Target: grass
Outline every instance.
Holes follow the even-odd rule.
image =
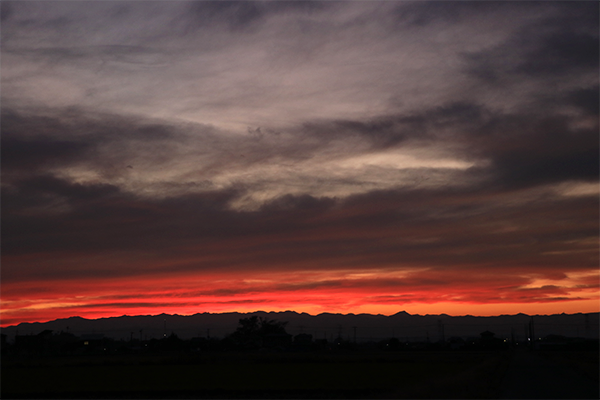
[[[537,351],[541,358],[542,357],[554,362],[569,366],[579,374],[597,382],[600,386],[600,353],[597,351]]]

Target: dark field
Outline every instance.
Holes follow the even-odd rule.
[[[523,355],[562,377],[567,370],[586,384],[592,383],[592,389],[587,388],[581,393],[595,395],[593,385],[598,386],[598,352],[553,352],[481,351],[473,352],[427,351],[392,353],[387,352],[333,354],[313,353],[248,353],[129,355],[9,358],[4,356],[2,367],[2,398],[523,398],[518,395],[521,383],[512,381],[508,372],[518,371]],[[526,387],[535,393],[529,398],[549,397],[535,395],[536,386],[545,384],[526,379]],[[540,379],[547,381],[549,377],[546,371]],[[571,398],[568,393],[554,398]],[[579,381],[570,383],[582,386]]]
[[[407,354],[374,353],[370,354],[234,354],[169,356],[163,355],[35,358],[5,361],[2,366],[2,397],[85,398],[246,398],[250,397],[303,398],[413,398],[417,397],[454,398],[494,398],[509,360],[509,353],[505,352],[420,352]]]

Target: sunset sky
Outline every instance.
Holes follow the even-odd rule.
[[[90,318],[141,314],[292,310],[300,312],[449,314],[453,315],[544,314],[600,311],[599,264],[599,2],[433,2],[367,1],[363,2],[1,1],[2,217],[1,326],[73,316]]]

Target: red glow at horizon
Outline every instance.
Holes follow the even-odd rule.
[[[586,273],[566,279],[554,279],[555,285],[549,285],[547,277],[534,278],[507,276],[486,277],[472,273],[470,277],[456,279],[457,271],[437,272],[435,277],[444,284],[434,285],[427,281],[427,269],[416,269],[402,273],[391,271],[379,271],[371,273],[358,273],[350,271],[331,271],[318,273],[294,272],[274,274],[247,274],[244,280],[234,275],[179,276],[133,277],[116,280],[71,280],[55,281],[52,287],[46,281],[2,284],[2,317],[0,326],[4,327],[24,322],[41,322],[75,316],[92,319],[128,315],[180,314],[269,311],[288,311],[304,312],[314,315],[326,312],[346,314],[364,313],[390,315],[403,311],[413,314],[438,314],[488,316],[506,314],[536,314],[583,313],[600,311],[597,288],[597,275]]]

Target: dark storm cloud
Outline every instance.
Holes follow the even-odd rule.
[[[499,113],[491,110],[482,105],[462,102],[454,102],[442,106],[407,115],[385,116],[367,121],[348,120],[309,126],[306,131],[313,134],[346,136],[359,135],[368,139],[373,149],[395,147],[405,142],[416,143],[437,143],[441,148],[445,145],[462,148],[462,157],[489,160],[492,165],[486,168],[473,168],[471,172],[489,174],[488,185],[496,183],[503,186],[528,187],[571,180],[597,181],[599,159],[598,155],[599,139],[597,133],[597,121],[588,127],[575,127],[576,117],[565,115],[547,115],[547,107],[539,103],[531,103],[530,112]],[[598,86],[558,94],[550,102],[573,105],[586,112],[597,114]]]
[[[221,2],[196,2],[190,3],[190,8],[194,16],[200,24],[213,24],[217,21],[227,24],[231,30],[243,29],[256,22],[260,21],[265,15],[266,10],[259,2],[233,1],[223,1]]]
[[[5,21],[9,19],[12,13],[12,4],[8,2],[4,2],[0,3],[0,19],[1,21]]]
[[[63,140],[58,140],[45,137],[41,137],[31,140],[25,139],[18,137],[13,137],[8,133],[3,132],[2,147],[2,168],[6,168],[9,170],[22,170],[41,169],[58,165],[71,163],[83,157],[85,151],[89,149],[89,144]]]
[[[81,184],[75,183],[49,175],[38,175],[17,182],[18,191],[21,195],[18,200],[13,203],[9,193],[6,205],[12,210],[17,209],[19,204],[24,204],[23,199],[28,197],[34,199],[38,196],[42,198],[46,195],[55,196],[59,196],[66,199],[70,202],[76,203],[80,203],[85,201],[101,199],[119,192],[119,188],[113,185],[105,184]]]
[[[577,120],[569,116],[549,116],[538,112],[524,113],[496,113],[478,104],[450,103],[418,114],[383,117],[369,121],[335,121],[332,126],[312,127],[312,131],[344,136],[361,135],[370,139],[374,148],[386,148],[406,141],[451,143],[464,146],[465,156],[486,157],[494,163],[491,171],[510,180],[525,180],[532,185],[572,179],[592,180],[598,175],[594,164],[597,159],[598,138],[593,127],[579,128],[570,126]],[[562,102],[573,104],[591,113],[596,101],[597,88],[574,91],[563,95]],[[440,127],[451,128],[440,133]],[[522,173],[521,177],[517,176],[516,169]]]
[[[372,150],[378,150],[402,146],[405,142],[412,143],[433,143],[434,141],[455,140],[465,139],[464,133],[458,130],[466,128],[473,129],[488,120],[492,113],[485,106],[474,103],[457,101],[439,105],[432,108],[424,108],[413,112],[378,116],[362,120],[339,120],[305,123],[300,130],[303,134],[317,137],[322,141],[358,136],[367,140]],[[453,132],[454,137],[445,137],[439,130],[443,127],[450,127]]]
[[[38,115],[23,115],[17,112],[4,108],[2,112],[2,137],[1,160],[3,172],[8,173],[18,170],[43,170],[49,167],[74,163],[77,159],[81,160],[93,145],[88,142],[70,138],[65,138],[63,134],[65,126],[57,118],[50,118]]]
[[[520,253],[530,265],[547,263],[547,259],[535,260],[534,253],[548,251],[562,241],[579,240],[595,235],[595,224],[581,222],[583,215],[595,214],[596,201],[589,197],[557,198],[553,194],[547,202],[509,207],[502,204],[523,190],[565,181],[595,181],[598,176],[598,138],[593,130],[571,128],[571,116],[546,116],[535,113],[499,114],[477,104],[453,103],[416,113],[382,117],[364,121],[336,121],[302,126],[289,144],[275,145],[265,137],[241,136],[220,139],[207,127],[195,138],[190,128],[114,115],[101,118],[58,112],[41,116],[6,111],[3,126],[3,206],[4,254],[11,255],[51,251],[55,252],[153,249],[168,255],[174,245],[183,257],[198,251],[211,257],[202,266],[241,265],[243,260],[268,265],[301,263],[316,259],[338,259],[330,264],[351,265],[434,262],[444,264],[479,263],[488,260],[507,261]],[[255,182],[236,183],[227,188],[208,190],[198,193],[176,193],[158,198],[145,197],[113,184],[97,182],[79,183],[48,173],[50,167],[69,167],[82,164],[104,171],[104,175],[126,176],[130,162],[135,165],[133,170],[179,158],[193,144],[209,147],[214,160],[200,169],[218,171],[236,164],[247,168],[278,157],[284,162],[309,157],[335,138],[365,138],[373,149],[409,142],[452,144],[467,156],[488,159],[488,165],[469,169],[456,176],[468,180],[474,173],[485,179],[462,189],[448,188],[382,190],[341,199],[287,194],[268,201],[253,213],[229,209],[230,202],[253,191]],[[492,214],[492,224],[540,224],[530,232],[482,235]],[[556,231],[541,220],[547,215],[559,215],[578,223]],[[583,105],[590,94],[581,90],[563,94],[564,101]],[[380,242],[380,235],[416,235],[415,240]],[[221,256],[222,246],[241,249],[238,255]],[[463,224],[460,233],[451,233],[451,229],[459,220]],[[505,246],[514,246],[513,252],[505,253]],[[183,263],[181,269],[195,268]],[[439,127],[452,128],[441,133]],[[279,238],[288,238],[276,246]]]
[[[124,174],[126,165],[141,157],[151,158],[154,163],[162,161],[172,154],[174,143],[186,141],[185,128],[179,128],[133,117],[125,117],[113,114],[95,114],[76,109],[35,111],[16,111],[4,106],[2,114],[2,166],[3,174],[9,183],[12,175],[22,173],[37,173],[46,174],[49,169],[67,167],[84,164],[104,174]],[[205,128],[208,133],[211,128]]]
[[[593,17],[599,17],[593,14],[597,10],[598,2],[594,0],[576,0],[572,1],[556,0],[465,0],[448,1],[442,0],[427,0],[398,5],[395,11],[399,21],[417,25],[425,25],[441,21],[446,22],[457,23],[470,18],[477,18],[483,15],[498,13],[504,10],[508,11],[514,15],[527,11],[545,12],[551,9],[559,10],[558,14],[567,15],[575,14],[580,15],[591,12]]]
[[[305,124],[305,131],[317,135],[320,133],[324,136],[343,137],[350,137],[354,135],[358,135],[367,138],[375,149],[384,149],[398,145],[404,141],[413,138],[425,139],[425,132],[422,128],[423,121],[418,118],[410,117],[384,116],[365,121],[351,120],[337,120],[326,123],[314,124]]]
[[[600,111],[600,88],[597,84],[595,86],[587,88],[576,89],[569,92],[566,97],[566,103],[575,106],[579,108],[585,112],[597,117]]]
[[[569,116],[550,116],[531,114],[516,114],[493,117],[474,132],[470,139],[474,141],[480,140],[480,151],[492,161],[491,171],[502,185],[521,187],[572,180],[595,181],[598,177],[598,143],[597,127],[580,129],[570,127],[573,121]]]
[[[275,167],[292,168],[296,163],[309,161],[329,145],[330,158],[347,156],[361,150],[332,146],[332,141],[355,137],[366,139],[376,147],[382,147],[381,141],[395,141],[396,130],[392,129],[381,138],[380,126],[396,124],[388,122],[339,121],[294,129],[282,134],[268,129],[249,129],[249,135],[221,135],[218,129],[199,124],[171,124],[164,121],[144,120],[137,117],[112,114],[99,114],[77,110],[14,111],[6,106],[3,112],[3,131],[2,162],[4,181],[7,185],[29,177],[25,174],[38,174],[44,176],[55,173],[64,175],[66,171],[82,170],[98,175],[97,179],[125,179],[129,174],[139,172],[148,176],[167,170],[177,175],[159,180],[155,176],[150,178],[154,185],[157,181],[166,188],[210,186],[212,177],[231,168],[241,169],[269,164]],[[266,177],[232,183],[239,190],[253,191]],[[318,180],[347,185],[360,184],[349,178],[331,178],[323,175]],[[181,182],[177,174],[195,177]],[[178,172],[182,164],[189,165]],[[273,185],[280,178],[274,177]]]
[[[585,72],[597,72],[599,60],[598,16],[599,6],[597,2],[582,2],[575,7],[562,4],[553,15],[522,27],[505,42],[495,47],[478,52],[465,54],[468,73],[484,82],[491,84],[505,84],[511,81],[511,76],[524,77],[537,80],[549,78],[554,79]]]
[[[560,32],[547,35],[541,39],[536,50],[528,53],[526,58],[519,63],[515,68],[515,72],[537,77],[547,74],[558,76],[568,73],[598,68],[599,48],[599,40],[597,35],[586,34],[582,34],[571,32]]]
[[[71,193],[72,210],[59,218],[51,215],[32,218],[8,214],[4,226],[4,255],[9,257],[40,252],[53,252],[57,261],[70,252],[96,253],[117,250],[153,252],[156,261],[169,258],[169,271],[192,271],[225,268],[235,270],[305,268],[362,268],[373,265],[398,265],[487,266],[504,270],[564,268],[565,259],[560,256],[541,256],[543,252],[583,250],[576,267],[593,266],[597,261],[591,248],[578,246],[577,242],[595,236],[598,201],[592,196],[543,201],[546,194],[540,193],[534,202],[506,206],[519,193],[460,193],[442,190],[376,193],[350,197],[344,202],[287,196],[284,208],[276,203],[257,212],[240,212],[223,208],[232,195],[218,192],[156,201],[135,199],[105,187],[81,188],[63,187],[62,194]],[[38,262],[38,266],[2,272],[8,278],[31,276],[105,276],[138,273],[138,268],[121,270],[102,265],[81,268],[63,267],[49,270]],[[496,196],[496,203],[490,204],[488,196]],[[57,192],[57,184],[50,187]]]
[[[89,69],[97,73],[101,72],[103,67],[108,63],[112,63],[119,64],[123,67],[134,67],[145,68],[164,67],[169,61],[171,54],[167,51],[160,51],[148,46],[116,45],[82,45],[80,46],[58,47],[53,47],[18,49],[11,48],[4,50],[4,54],[20,56],[31,62],[40,63],[52,67],[64,63],[81,63],[86,64]]]
[[[462,1],[458,2],[446,1],[433,1],[415,2],[404,2],[398,5],[394,11],[393,15],[398,22],[405,24],[419,26],[419,27],[441,22],[458,23],[465,19],[475,18],[483,13],[497,12],[503,8],[502,2],[494,1]],[[515,3],[518,7],[522,3]],[[515,4],[510,4],[513,8]]]
[[[201,27],[207,25],[224,24],[230,29],[234,31],[247,29],[259,23],[269,16],[274,14],[295,13],[309,13],[321,10],[326,8],[330,5],[324,2],[316,1],[288,1],[280,2],[258,1],[199,1],[189,3],[190,16],[192,19],[192,23],[197,24]]]

